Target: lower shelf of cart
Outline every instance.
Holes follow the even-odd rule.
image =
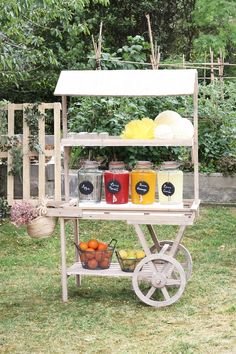
[[[81,262],[77,262],[67,269],[67,274],[68,276],[72,275],[76,275],[81,274],[79,275],[99,276],[103,276],[128,277],[126,276],[132,277],[133,273],[134,272],[125,272],[121,270],[119,263],[111,263],[110,267],[107,269],[96,269],[92,270],[83,268]],[[145,277],[150,277],[152,273],[147,263],[142,269],[142,275]],[[163,267],[163,265],[159,264],[155,266],[157,270],[161,270]]]
[[[82,275],[101,276],[132,276],[133,273],[131,272],[125,272],[121,270],[119,263],[111,263],[109,268],[107,269],[96,269],[92,270],[83,268],[81,262],[75,262],[71,267],[67,269],[67,275],[75,275],[79,274]]]

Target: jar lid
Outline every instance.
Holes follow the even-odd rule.
[[[180,165],[177,161],[166,161],[162,163],[160,167],[162,167],[160,168],[164,170],[167,169],[178,169]]]
[[[137,161],[136,165],[134,166],[137,168],[152,168],[153,166],[153,164],[149,161]]]
[[[109,164],[109,169],[124,169],[125,167],[125,165],[123,161],[111,161]]]
[[[85,162],[84,160],[84,168],[91,168],[95,169],[93,168],[98,168],[98,164],[99,165],[97,161],[86,160]]]

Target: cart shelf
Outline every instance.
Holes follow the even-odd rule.
[[[133,276],[133,272],[125,272],[121,270],[119,263],[111,263],[109,268],[101,270],[101,269],[96,270],[91,270],[83,268],[81,262],[77,262],[67,269],[67,274],[68,276],[72,275],[76,275],[81,274],[79,275],[100,276],[105,276],[126,277],[131,277]],[[146,264],[143,268],[143,275],[146,277],[150,277],[152,273],[151,268],[147,265]],[[163,265],[159,264],[160,265],[156,265],[157,269],[160,270],[162,269]]]
[[[110,264],[110,268],[101,270],[101,269],[96,270],[91,270],[83,268],[81,262],[77,262],[67,269],[67,274],[68,276],[72,275],[76,275],[78,274],[82,275],[99,276],[123,276],[123,277],[127,276],[131,276],[134,274],[130,272],[125,272],[121,270],[119,263],[112,263]]]
[[[110,136],[105,138],[99,137],[93,138],[76,136],[72,138],[71,137],[65,138],[64,137],[61,141],[62,146],[66,147],[79,146],[99,146],[103,147],[110,146],[189,146],[193,146],[193,138],[183,139],[151,139],[147,140],[139,139],[123,139],[119,137],[115,136]]]
[[[156,224],[179,225],[192,225],[196,216],[198,210],[199,204],[197,204],[192,200],[185,200],[183,204],[181,205],[164,206],[157,203],[150,205],[136,205],[129,202],[129,203],[121,205],[112,205],[104,202],[98,203],[82,203],[78,206],[70,206],[66,203],[60,205],[54,208],[48,208],[47,215],[50,216],[61,217],[69,219],[72,218],[102,220],[124,220],[131,223],[137,222],[140,224]]]

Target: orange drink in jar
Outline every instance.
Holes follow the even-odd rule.
[[[157,177],[156,173],[152,168],[152,163],[148,161],[138,161],[134,169],[131,173],[131,199],[132,203],[137,204],[152,204],[155,202],[156,182]]]

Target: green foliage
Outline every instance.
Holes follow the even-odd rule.
[[[45,119],[45,114],[41,113],[38,108],[38,104],[35,104],[31,107],[26,107],[24,111],[24,118],[29,128],[29,147],[30,151],[34,151],[40,153],[42,152],[41,145],[40,147],[39,140],[39,120],[44,119]]]
[[[88,0],[69,1],[57,0],[45,0],[41,1],[25,0],[5,0],[1,1],[0,18],[1,27],[0,34],[0,69],[1,81],[0,88],[1,94],[0,99],[6,98],[13,102],[22,102],[47,101],[53,100],[52,94],[59,74],[62,69],[80,69],[84,67],[86,56],[84,56],[84,36],[88,35],[89,31],[86,21],[83,14],[84,8],[92,1]],[[109,0],[93,0],[96,4],[107,5]]]
[[[22,173],[23,161],[23,157],[22,146],[18,145],[13,145],[10,151],[10,152],[12,159],[12,165],[11,163],[9,174],[11,174],[15,176],[19,176],[19,177],[22,182]]]
[[[202,172],[222,172],[226,174],[231,174],[236,172],[235,166],[236,122],[236,91],[235,86],[231,83],[224,83],[216,81],[208,86],[200,85],[199,90],[199,152],[200,168]],[[70,112],[70,130],[76,132],[87,131],[89,132],[94,131],[98,132],[107,131],[111,135],[120,135],[124,128],[125,124],[134,119],[140,119],[144,117],[148,117],[154,119],[160,112],[168,109],[176,111],[184,117],[193,117],[193,110],[192,97],[162,97],[160,98],[84,98],[79,103],[75,102],[71,105]],[[124,148],[114,147],[113,149],[107,148],[98,149],[92,148],[90,151],[87,147],[78,153],[73,161],[78,161],[78,154],[82,157],[88,157],[89,151],[93,157],[99,156],[106,162],[114,158],[123,160],[132,166],[136,160],[152,160],[156,165],[165,160],[170,160],[179,159],[186,170],[191,170],[192,166],[191,160],[190,149],[181,147],[177,148],[131,147]]]
[[[126,69],[143,69],[143,64],[138,63],[145,63],[149,60],[148,56],[150,53],[150,45],[145,41],[143,36],[137,35],[133,37],[128,35],[127,39],[127,44],[120,48],[115,52],[111,54],[110,48],[103,48],[101,55],[101,69],[105,70]],[[89,58],[88,65],[92,68],[96,68],[96,62],[94,53],[90,53]]]
[[[215,83],[207,86],[201,86],[199,104],[199,157],[203,170],[209,169],[218,172],[222,172],[226,174],[236,172],[235,160],[236,158],[236,109],[236,91],[234,83],[226,83],[215,81]]]
[[[7,200],[1,197],[0,198],[0,219],[3,219],[8,217],[9,216],[9,212],[10,208],[8,204]]]
[[[83,98],[79,103],[75,102],[71,107],[69,111],[70,119],[70,131],[77,132],[85,131],[90,132],[94,131],[99,132],[105,131],[112,135],[119,136],[128,122],[134,119],[140,119],[147,116],[154,119],[160,111],[174,107],[179,106],[181,102],[185,102],[185,98],[180,98],[172,97],[155,99],[151,98],[106,98]],[[136,160],[150,159],[152,156],[152,161],[157,164],[164,160],[176,158],[176,153],[178,149],[164,148],[156,149],[152,147],[121,147],[113,147],[112,149],[108,148],[104,148],[100,149],[96,148],[86,148],[81,151],[81,157],[88,157],[89,150],[93,157],[98,155],[106,162],[114,158],[123,160],[133,166]],[[72,161],[78,161],[76,158]]]
[[[192,56],[204,59],[203,58],[204,52],[209,52],[210,46],[216,54],[221,49],[222,49],[227,59],[231,62],[235,62],[236,34],[236,24],[235,20],[236,16],[235,0],[227,0],[213,1],[197,0],[195,8],[193,12],[193,20],[195,27],[195,33],[192,45]]]
[[[147,22],[145,14],[150,14],[154,40],[156,40],[160,46],[164,57],[174,53],[178,53],[183,47],[184,40],[183,39],[184,34],[182,27],[191,26],[191,14],[195,4],[195,0],[187,1],[179,0],[181,1],[172,0],[168,1],[162,0],[137,0],[127,1],[113,0],[108,7],[98,7],[91,4],[88,10],[88,15],[93,14],[93,19],[90,23],[94,28],[98,28],[102,18],[105,25],[104,36],[105,45],[113,50],[126,45],[126,39],[128,35],[134,36],[138,34],[144,37],[147,42],[149,39]]]
[[[0,101],[0,136],[2,135],[6,135],[7,133],[7,110],[5,108],[7,104],[7,101],[3,100],[4,101]],[[1,140],[0,143],[1,145]]]

